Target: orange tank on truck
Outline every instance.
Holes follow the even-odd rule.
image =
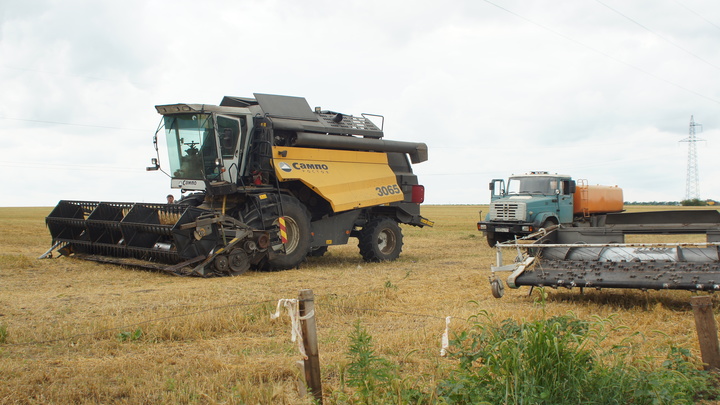
[[[573,213],[586,216],[592,214],[599,214],[617,212],[622,212],[624,208],[623,192],[621,188],[617,186],[589,185],[581,180],[579,180],[576,187],[573,200]]]
[[[616,186],[589,185],[586,180],[573,180],[571,176],[541,171],[535,171],[523,174],[510,176],[508,180],[494,178],[490,183],[491,199],[489,212],[477,224],[479,230],[484,232],[490,245],[534,234],[540,229],[561,225],[582,226],[602,219],[601,215],[623,211],[623,198],[622,189]]]

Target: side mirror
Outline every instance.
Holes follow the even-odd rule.
[[[489,189],[490,191],[494,191],[494,182],[490,182],[489,185]]]
[[[159,170],[160,167],[157,158],[152,158],[151,161],[152,166],[146,167],[146,171],[155,171]]]

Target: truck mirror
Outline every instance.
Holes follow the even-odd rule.
[[[160,165],[159,167],[158,159],[156,158],[152,158],[151,161],[152,166],[148,167],[146,167],[146,171],[154,171],[159,170]]]
[[[493,192],[494,192],[494,182],[490,182],[489,185],[489,190]]]
[[[568,194],[574,194],[576,191],[576,182],[573,180],[569,180],[568,182],[568,186],[566,189]]]

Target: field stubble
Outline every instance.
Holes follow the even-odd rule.
[[[363,263],[355,245],[332,247],[324,258],[311,258],[298,269],[272,273],[250,272],[239,277],[210,279],[186,278],[64,258],[36,260],[51,244],[44,222],[49,208],[0,208],[0,219],[8,231],[0,235],[0,330],[5,331],[0,347],[0,403],[310,403],[298,396],[296,382],[299,372],[294,362],[300,359],[296,344],[290,341],[290,323],[286,315],[272,321],[270,317],[279,298],[297,298],[300,289],[313,289],[315,296],[323,385],[327,399],[340,387],[340,375],[347,362],[348,336],[358,318],[373,338],[377,352],[399,364],[404,375],[416,376],[421,383],[430,385],[453,365],[438,355],[446,316],[452,316],[451,334],[467,328],[466,319],[484,309],[497,321],[510,318],[520,321],[572,312],[581,319],[613,317],[618,330],[605,343],[616,344],[631,341],[640,355],[662,360],[668,345],[688,347],[699,357],[689,292],[645,292],[625,290],[579,291],[550,290],[544,309],[536,304],[537,292],[529,297],[527,289],[509,290],[501,301],[492,298],[488,282],[489,268],[496,258],[475,225],[483,206],[425,206],[423,214],[436,222],[435,228],[404,227],[405,247],[396,263]]]

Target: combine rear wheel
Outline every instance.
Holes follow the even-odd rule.
[[[401,252],[403,243],[403,236],[400,228],[396,221],[386,217],[380,217],[372,220],[366,224],[360,232],[358,246],[363,259],[368,262],[372,262],[391,261],[397,259]]]

